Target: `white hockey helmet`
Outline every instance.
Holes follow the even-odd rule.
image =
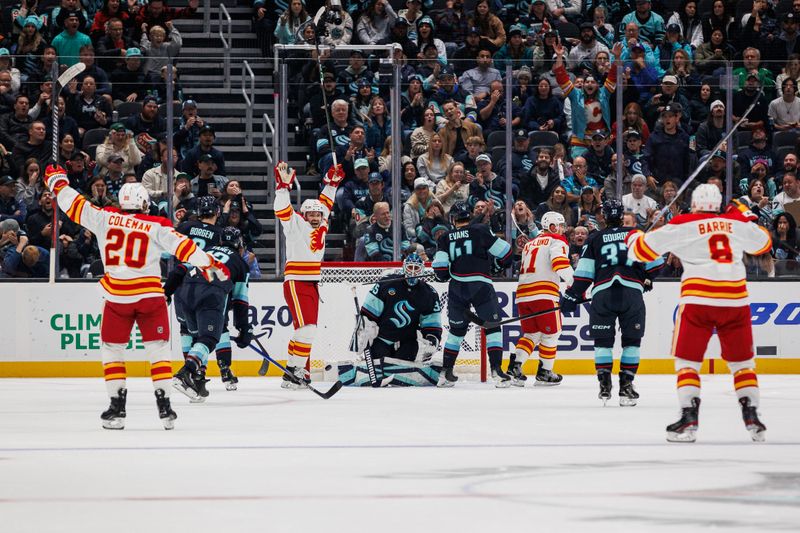
[[[303,216],[310,212],[316,212],[320,213],[324,215],[324,206],[319,200],[315,199],[308,199],[303,202],[301,206],[300,211]]]
[[[554,224],[558,230],[559,229],[563,232],[566,228],[566,224],[565,219],[563,215],[557,212],[553,211],[549,211],[544,214],[541,219],[541,224],[544,231],[550,231],[550,226]]]
[[[718,186],[711,184],[700,184],[693,190],[691,201],[691,209],[696,211],[707,212],[719,212],[722,201],[722,196]]]
[[[120,189],[118,196],[120,208],[124,210],[141,211],[145,211],[149,208],[150,202],[149,194],[145,188],[141,183],[136,182],[134,183],[124,183]]]

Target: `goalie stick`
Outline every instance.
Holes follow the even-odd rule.
[[[251,348],[261,355],[265,360],[274,365],[282,371],[289,381],[299,385],[305,384],[313,393],[326,400],[330,398],[338,392],[342,388],[343,384],[341,381],[337,381],[328,391],[323,393],[311,385],[310,380],[303,378],[299,378],[292,373],[271,357],[258,339],[254,338],[254,342],[258,345],[258,349],[251,345]]]
[[[556,306],[550,309],[539,311],[525,315],[514,317],[499,321],[487,321],[480,318],[469,309],[465,311],[466,318],[471,322],[484,329],[488,329],[523,320],[551,313],[560,310],[560,306]],[[590,298],[577,302],[577,304],[585,303],[590,301]]]
[[[364,328],[363,321],[364,319],[360,312],[360,304],[357,295],[355,285],[350,288],[352,289],[355,309],[355,317],[356,323],[355,328],[351,337],[350,350],[357,353],[359,352],[358,339],[358,333]],[[378,381],[376,372],[374,366],[374,362],[371,355],[370,346],[365,346],[363,352],[371,386],[375,389],[383,385]]]

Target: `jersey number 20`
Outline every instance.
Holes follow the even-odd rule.
[[[140,232],[132,232],[126,235],[124,231],[115,228],[109,230],[106,237],[105,256],[105,266],[119,266],[122,261],[127,267],[134,268],[140,268],[144,266],[146,262],[147,253],[149,242],[149,237],[146,233]]]

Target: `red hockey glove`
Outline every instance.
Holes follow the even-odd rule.
[[[752,222],[756,222],[758,220],[758,216],[745,204],[737,199],[733,199],[726,209],[726,213],[737,213],[747,220]]]
[[[59,165],[51,165],[53,164],[47,166],[45,173],[45,183],[48,188],[49,189],[56,194],[62,189],[69,184],[65,169]]]
[[[286,162],[281,161],[274,168],[277,189],[291,189],[293,183],[296,177],[296,172],[294,169],[290,169]]]
[[[337,188],[345,176],[344,171],[341,164],[339,164],[334,167],[332,166],[327,172],[323,179],[324,185],[329,185]]]
[[[230,277],[230,273],[228,268],[223,264],[214,258],[209,256],[211,263],[207,266],[200,269],[207,281],[211,282],[216,279],[220,281],[227,281]]]
[[[325,246],[325,240],[328,229],[328,225],[324,223],[312,231],[311,235],[311,239],[310,246],[312,252],[324,250]]]

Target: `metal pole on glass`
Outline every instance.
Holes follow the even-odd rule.
[[[626,80],[624,76],[624,69],[620,68],[621,62],[617,62],[617,82],[615,91],[616,113],[616,152],[617,156],[616,169],[616,189],[615,194],[617,199],[621,200],[623,193],[624,167],[623,111],[623,91]]]
[[[730,132],[733,127],[733,92],[734,88],[733,67],[731,61],[726,61],[726,68],[725,81],[724,85],[726,89],[726,131]],[[725,192],[725,203],[729,203],[732,197],[734,173],[733,172],[733,146],[735,141],[733,135],[726,146],[726,169]]]
[[[505,149],[504,153],[505,159],[505,200],[504,204],[505,216],[505,239],[512,243],[512,208],[513,196],[512,181],[513,177],[512,172],[512,149],[513,145],[512,134],[512,123],[513,119],[512,108],[512,85],[513,75],[512,66],[510,63],[506,66],[505,79]]]
[[[393,261],[400,261],[400,245],[402,238],[402,220],[401,215],[402,209],[400,195],[402,180],[401,160],[402,154],[402,147],[400,113],[401,100],[400,95],[400,65],[393,60],[393,54],[389,54],[393,61],[392,72],[392,88],[390,94],[391,116],[392,154],[391,162],[392,170],[392,215]]]
[[[174,111],[173,107],[174,93],[173,82],[174,76],[172,64],[168,63],[166,79],[166,100],[167,110],[166,114],[167,122],[167,133],[166,137],[167,151],[167,194],[168,198],[167,207],[168,218],[173,221],[174,212],[174,208],[172,200],[174,183],[174,166],[175,162],[173,157]]]

